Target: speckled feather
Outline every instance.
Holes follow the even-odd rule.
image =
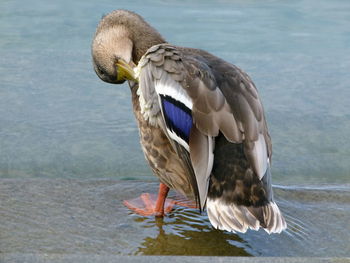
[[[215,228],[231,231],[245,232],[248,228],[256,230],[262,226],[268,233],[279,232],[286,228],[286,223],[278,207],[273,200],[271,184],[270,166],[272,149],[262,105],[255,86],[247,74],[237,67],[202,50],[172,46],[166,42],[158,32],[137,14],[126,10],[115,10],[103,18],[98,25],[92,45],[92,54],[95,73],[104,81],[119,84],[124,81],[122,61],[130,66],[138,65],[136,71],[138,82],[130,81],[134,111],[139,127],[142,149],[153,171],[163,183],[196,201],[201,208],[206,207],[210,221]],[[135,78],[127,76],[129,80]]]
[[[268,164],[262,167],[259,163],[264,162],[268,163],[271,158],[272,152],[271,141],[269,136],[262,106],[255,86],[247,74],[238,68],[204,51],[172,46],[165,43],[152,47],[140,61],[140,87],[142,95],[156,105],[160,102],[156,97],[155,87],[157,82],[168,78],[177,83],[171,85],[177,89],[183,89],[193,102],[192,115],[195,126],[192,130],[197,130],[196,136],[215,138],[214,162],[210,174],[210,178],[205,176],[201,166],[209,159],[206,144],[196,144],[190,137],[190,152],[182,151],[178,157],[183,160],[184,166],[190,166],[187,170],[190,181],[193,185],[189,189],[195,192],[188,193],[182,188],[183,184],[177,184],[181,187],[175,189],[197,200],[201,200],[200,207],[204,204],[203,199],[208,197],[208,201],[219,200],[227,207],[233,204],[231,213],[242,214],[245,224],[226,223],[229,217],[220,217],[219,223],[216,227],[228,230],[245,232],[248,228],[255,229],[259,226],[265,227],[268,232],[279,232],[287,226],[276,205],[275,212],[279,214],[277,222],[272,226],[273,217],[265,218],[266,211],[270,211],[274,203]],[[256,151],[256,143],[260,138],[264,145],[266,160],[261,160],[261,154]],[[157,174],[165,183],[169,184],[162,173]],[[160,106],[155,106],[159,111],[156,115],[161,114]],[[205,195],[200,192],[207,188]],[[200,187],[201,182],[208,185]],[[172,140],[171,145],[178,144]]]
[[[180,146],[176,146],[171,142],[166,134],[165,129],[159,115],[156,117],[158,121],[159,125],[150,125],[149,121],[145,119],[141,111],[139,99],[139,95],[137,93],[138,87],[138,83],[129,83],[134,88],[131,88],[133,109],[138,125],[140,137],[140,141],[145,157],[154,173],[161,181],[171,188],[176,190],[180,193],[192,200],[196,200],[196,195],[198,195],[197,185],[193,182],[194,178],[188,175],[193,175],[193,168],[187,163],[186,156],[181,158],[183,150],[179,151]]]

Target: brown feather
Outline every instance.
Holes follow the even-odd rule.
[[[102,80],[112,83],[122,83],[125,79],[116,77],[118,72],[115,65],[121,59],[132,66],[139,63],[139,84],[129,81],[132,92],[133,108],[139,127],[141,144],[146,157],[153,171],[163,183],[196,201],[202,209],[208,194],[208,216],[215,228],[245,232],[248,228],[255,229],[262,225],[268,232],[279,232],[286,227],[285,221],[273,199],[268,162],[271,158],[272,148],[263,108],[254,84],[248,75],[237,67],[202,50],[178,47],[167,44],[160,34],[137,14],[124,10],[116,10],[103,18],[97,28],[92,47],[93,62],[95,71]],[[187,141],[183,140],[167,127],[168,123],[160,104],[161,94],[172,98],[174,105],[193,118],[193,124],[189,138],[180,134]],[[212,153],[214,148],[213,141],[215,141],[214,158]],[[210,181],[208,190],[208,179],[210,175]]]
[[[259,134],[263,134],[269,153],[270,138],[268,134],[265,119],[263,116],[263,110],[254,85],[246,74],[236,67],[202,51],[175,47],[167,44],[162,44],[152,48],[152,52],[146,55],[150,62],[144,66],[145,75],[147,75],[147,71],[152,71],[153,81],[157,80],[164,81],[170,77],[181,87],[185,90],[192,100],[193,104],[192,110],[192,114],[196,129],[205,135],[214,137],[218,136],[220,132],[225,136],[228,141],[236,143],[243,143],[244,153],[254,172],[256,175],[261,169],[260,161],[265,161],[258,158],[254,143],[259,138]],[[147,83],[141,80],[142,86],[152,87],[152,79],[147,79]],[[201,158],[196,155],[197,160],[204,160],[207,153],[203,150]],[[197,173],[202,173],[201,169],[197,169]],[[166,72],[167,74],[161,74],[160,71]],[[259,180],[260,173],[256,178]],[[186,166],[191,165],[185,162]],[[159,58],[161,54],[164,58]],[[143,91],[146,93],[151,91]]]
[[[204,208],[207,196],[209,184],[209,177],[211,173],[213,161],[213,151],[207,150],[213,147],[208,144],[212,143],[212,139],[202,133],[195,127],[191,128],[190,141],[190,155],[191,163],[193,167],[196,180],[196,184],[198,185],[198,191],[200,208]]]

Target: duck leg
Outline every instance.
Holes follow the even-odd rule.
[[[160,183],[159,187],[159,191],[158,196],[155,207],[155,216],[160,217],[164,216],[166,198],[170,189],[169,188],[169,187],[162,183]],[[170,211],[172,208],[171,206],[171,208]],[[173,203],[172,204],[173,206]]]
[[[171,211],[175,203],[174,201],[166,198],[169,191],[169,187],[162,183],[160,183],[159,188],[158,197],[152,194],[146,193],[141,194],[141,196],[137,198],[129,200],[123,200],[124,205],[138,214],[144,216],[149,216],[153,215],[159,217],[163,217],[167,213]]]

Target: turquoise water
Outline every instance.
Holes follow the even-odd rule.
[[[147,1],[118,1],[106,0],[93,3],[89,1],[53,1],[35,0],[28,2],[16,0],[0,1],[0,183],[9,180],[21,180],[72,179],[80,181],[107,178],[114,180],[136,179],[143,181],[156,181],[146,164],[138,142],[138,132],[131,109],[130,92],[126,85],[116,86],[101,82],[94,73],[91,64],[90,45],[96,26],[102,15],[118,8],[125,8],[139,13],[156,28],[170,42],[174,44],[205,49],[243,68],[255,81],[263,101],[273,142],[273,182],[287,192],[279,201],[286,212],[297,210],[296,214],[305,221],[303,225],[314,230],[312,237],[321,243],[316,242],[310,251],[304,251],[301,246],[294,246],[293,255],[349,255],[349,247],[341,247],[342,242],[349,243],[349,235],[343,235],[344,227],[350,219],[348,190],[350,183],[350,112],[349,108],[350,88],[350,1],[327,1],[306,0],[292,1]],[[249,233],[225,247],[226,254],[232,255],[230,248],[241,247],[245,253],[256,255],[291,255],[277,247],[267,246],[254,250],[254,235]],[[328,216],[333,220],[328,232],[334,242],[321,239],[322,232],[315,231],[327,225],[316,219],[319,225],[311,227],[315,214],[307,213],[311,210],[321,212],[317,217]],[[314,204],[313,194],[316,190],[321,192],[338,191],[346,201],[338,203],[336,198],[332,199],[332,210],[323,209],[325,204],[330,202],[324,197]],[[7,210],[4,199],[12,196],[5,191],[0,208]],[[4,248],[0,232],[0,251],[9,251],[10,246]],[[147,220],[140,225],[150,227],[155,223]],[[181,238],[180,234],[173,233],[170,226],[171,237]],[[269,237],[260,235],[260,239],[268,243]],[[14,209],[12,216],[23,216]],[[295,192],[306,196],[302,201]],[[208,222],[203,219],[203,224],[209,229]],[[290,223],[297,221],[292,215]],[[10,227],[1,231],[14,231]],[[339,210],[344,212],[338,217]],[[212,237],[217,238],[215,231]]]

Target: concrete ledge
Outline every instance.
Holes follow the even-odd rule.
[[[30,262],[41,263],[48,262],[52,263],[71,262],[78,263],[82,262],[87,263],[111,262],[134,263],[146,263],[150,262],[155,263],[194,263],[198,262],[203,263],[211,263],[215,262],[222,263],[228,262],[237,263],[285,263],[314,263],[333,262],[337,263],[344,262],[350,262],[350,258],[326,258],[304,257],[295,257],[297,258],[289,257],[213,257],[191,256],[130,256],[108,255],[84,254],[21,254],[13,253],[9,254],[5,253],[6,254],[0,254],[0,262],[8,263],[32,263]]]
[[[169,215],[162,219],[138,216],[130,212],[123,204],[123,200],[133,198],[146,191],[152,193],[157,192],[157,182],[105,180],[37,179],[0,179],[0,262],[154,262],[164,262],[170,260],[177,262],[206,262],[210,260],[216,262],[305,262],[305,260],[293,257],[319,257],[318,261],[308,258],[307,262],[333,262],[329,259],[337,256],[349,258],[350,248],[349,239],[350,227],[349,190],[301,189],[276,188],[276,194],[280,199],[280,207],[288,216],[289,230],[279,235],[269,235],[263,231],[251,231],[244,234],[236,234],[213,229],[205,213],[200,214],[195,210],[177,206]],[[267,259],[241,258],[245,256],[272,257]],[[165,255],[151,257],[145,255]],[[172,255],[187,255],[174,257]]]

